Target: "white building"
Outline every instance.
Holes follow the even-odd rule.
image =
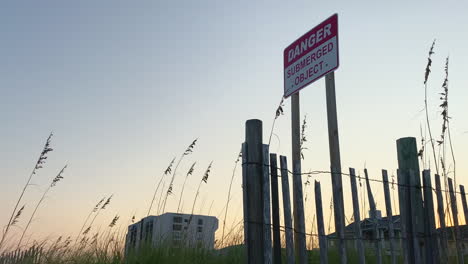
[[[126,236],[125,249],[126,252],[131,249],[137,249],[142,244],[147,243],[155,247],[161,245],[176,246],[201,247],[210,249],[214,249],[214,238],[215,232],[218,228],[218,221],[217,217],[198,215],[170,213],[166,213],[158,216],[149,216],[134,224],[130,225]]]

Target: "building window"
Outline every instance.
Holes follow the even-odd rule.
[[[178,224],[174,224],[173,227],[173,231],[178,231],[182,230],[182,225]]]
[[[180,216],[176,216],[174,217],[173,218],[173,222],[176,223],[182,223],[182,217]]]
[[[197,232],[202,232],[203,231],[203,227],[199,226],[197,228]]]
[[[181,240],[182,237],[180,232],[178,231],[174,231],[173,234],[173,240]]]
[[[203,219],[198,219],[198,225],[203,225]]]

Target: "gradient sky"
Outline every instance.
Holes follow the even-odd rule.
[[[390,1],[384,2],[292,1],[15,1],[2,3],[0,9],[1,58],[0,69],[0,146],[1,152],[0,225],[4,225],[49,133],[54,132],[53,147],[44,169],[39,171],[27,193],[25,215],[19,225],[23,226],[39,196],[63,165],[68,164],[63,180],[53,189],[37,215],[28,234],[37,237],[75,235],[89,211],[101,197],[115,194],[112,203],[95,221],[105,227],[117,213],[121,217],[120,224],[126,226],[133,214],[138,218],[145,215],[156,183],[171,159],[180,155],[193,139],[200,138],[195,151],[184,160],[177,176],[174,192],[179,194],[183,176],[192,162],[197,161],[195,173],[190,177],[186,188],[184,210],[189,212],[198,183],[210,161],[214,161],[208,185],[202,185],[196,212],[219,216],[227,198],[228,185],[236,157],[244,138],[245,121],[252,118],[263,119],[265,142],[268,137],[275,112],[283,92],[282,54],[284,48],[304,33],[334,13],[339,13],[340,68],[335,73],[343,171],[354,166],[360,173],[366,165],[372,178],[380,179],[380,170],[384,168],[394,175],[397,167],[395,139],[408,136],[420,137],[420,127],[425,125],[423,80],[428,51],[433,39],[437,39],[428,89],[431,124],[435,135],[439,135],[441,121],[438,97],[443,79],[445,57],[450,55],[449,96],[452,135],[457,159],[458,183],[467,184],[468,165],[465,161],[468,154],[467,80],[468,42],[466,15],[468,4],[461,1]],[[307,142],[303,170],[328,170],[329,164],[324,82],[320,80],[301,91],[301,119],[307,114]],[[290,156],[290,99],[285,102],[285,114],[277,120],[270,151]],[[241,173],[238,169],[235,179],[228,227],[242,219]],[[313,176],[322,182],[325,217],[328,223],[331,192],[329,175]],[[306,200],[306,223],[309,232],[315,206],[312,200]],[[383,209],[382,186],[373,184],[378,206]],[[168,203],[168,211],[174,211],[179,196],[173,196]],[[349,180],[344,178],[345,200],[350,201]],[[347,201],[346,216],[351,218],[352,208]],[[309,186],[304,193],[313,195]]]

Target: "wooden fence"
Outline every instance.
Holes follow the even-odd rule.
[[[435,188],[431,180],[432,176],[430,170],[420,170],[415,138],[402,138],[397,141],[398,166],[397,175],[397,182],[389,182],[387,170],[382,170],[380,179],[370,178],[366,169],[363,176],[356,175],[355,168],[350,168],[349,173],[337,172],[343,177],[349,177],[350,183],[349,190],[351,191],[353,211],[353,222],[346,227],[343,235],[325,233],[322,199],[321,183],[315,180],[315,217],[318,233],[307,233],[304,229],[298,230],[294,226],[291,207],[301,210],[300,215],[304,216],[304,204],[291,206],[289,178],[312,174],[311,173],[291,172],[288,168],[287,157],[279,156],[280,166],[278,167],[277,154],[269,153],[269,146],[262,144],[262,125],[260,120],[248,120],[246,127],[246,140],[242,147],[243,167],[244,231],[246,250],[246,263],[282,264],[282,255],[287,264],[297,263],[304,264],[308,261],[301,256],[308,255],[305,245],[297,245],[296,236],[313,236],[317,238],[320,248],[319,255],[320,263],[328,263],[328,255],[332,249],[338,255],[342,262],[347,263],[349,257],[346,252],[356,251],[358,263],[419,263],[433,264],[438,263],[464,263],[465,252],[468,245],[468,225],[460,226],[459,222],[456,195],[460,194],[465,223],[468,223],[468,209],[464,187],[460,185],[460,192],[455,191],[451,177],[443,176],[443,181],[449,190],[441,189],[441,176],[434,174]],[[360,219],[361,211],[356,179],[364,181],[367,188],[367,199],[370,210],[370,218]],[[384,196],[386,217],[382,217],[377,207],[370,182],[381,184]],[[395,216],[389,187],[397,188],[400,214]],[[278,177],[281,178],[283,226],[280,226]],[[284,243],[281,243],[280,230],[284,230]],[[434,195],[437,200],[437,214],[434,210]],[[447,218],[454,226],[446,226]],[[438,216],[439,228],[436,228],[436,216]],[[319,173],[331,175],[331,171]],[[281,245],[286,247],[282,253]]]
[[[41,263],[42,249],[43,248],[36,247],[32,247],[26,250],[18,250],[7,253],[0,255],[0,264],[37,264]]]

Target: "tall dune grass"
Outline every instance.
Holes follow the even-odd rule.
[[[229,205],[231,199],[231,195],[232,185],[235,175],[238,164],[242,156],[242,150],[240,150],[236,160],[235,163],[232,174],[229,186],[225,208],[225,212],[223,220],[223,226],[221,240],[221,245],[224,245],[224,239],[226,223],[227,215],[228,215]]]
[[[21,245],[22,239],[23,241],[24,236],[28,230],[29,227],[39,207],[50,190],[52,188],[56,186],[56,185],[63,177],[64,170],[66,169],[67,165],[65,165],[53,179],[51,183],[48,187],[44,192],[42,196],[38,202],[32,214],[31,215],[29,220],[23,231],[18,243],[17,248],[18,249]]]
[[[171,180],[169,184],[169,186],[165,196],[162,208],[162,212],[165,213],[166,203],[169,195],[173,194],[173,185],[176,175],[177,170],[182,161],[185,156],[189,155],[194,152],[193,151],[195,147],[198,140],[198,138],[194,140],[193,141],[186,149],[182,154],[179,159],[172,175]]]
[[[180,195],[180,196],[177,209],[177,213],[179,213],[181,203],[183,196],[186,183],[187,180],[189,176],[193,174],[195,168],[196,162],[194,162],[186,174],[186,176],[183,183],[182,188]]]
[[[170,175],[172,171],[172,167],[174,163],[175,159],[175,157],[174,157],[164,172],[161,178],[158,183],[156,188],[152,199],[148,210],[147,216],[149,216],[158,191],[162,181],[164,180],[166,176]],[[158,209],[159,211],[159,207],[158,205]],[[164,184],[163,187],[164,189]],[[159,203],[158,204],[159,206]]]
[[[15,224],[18,220],[25,207],[23,204],[20,211],[17,211],[19,205],[27,189],[30,185],[31,180],[33,176],[37,174],[37,171],[43,167],[48,157],[47,154],[53,150],[50,145],[51,143],[51,139],[54,133],[50,133],[35,165],[30,175],[29,176],[27,181],[23,188],[19,197],[12,212],[9,220],[2,234],[0,242],[0,253],[3,246],[6,238],[11,227],[14,219],[16,220]],[[15,216],[16,213],[16,218]]]

